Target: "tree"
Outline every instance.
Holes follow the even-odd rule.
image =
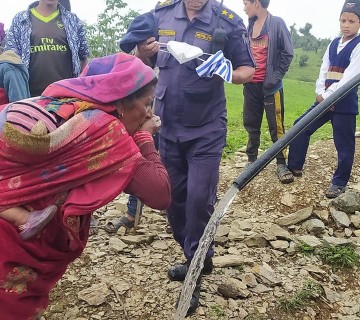
[[[300,47],[305,51],[312,51],[317,52],[320,47],[320,44],[315,36],[311,35],[309,35],[301,37],[300,42]]]
[[[290,25],[290,33],[294,48],[296,48],[300,47],[300,41],[301,37],[298,33],[295,27],[296,26],[295,22],[291,27]]]
[[[306,23],[304,27],[299,29],[299,32],[304,35],[299,39],[299,47],[306,51],[312,51],[317,52],[320,46],[320,44],[317,39],[316,37],[311,34],[312,24],[308,23]]]
[[[299,29],[300,35],[297,31],[295,27],[297,25],[293,24],[290,28],[290,32],[293,43],[294,48],[301,48],[305,51],[311,51],[318,52],[319,49],[323,49],[326,48],[330,41],[329,39],[320,39],[322,38],[317,39],[314,35],[311,34],[312,24],[308,23],[306,23],[304,27]]]
[[[331,41],[329,38],[324,38],[326,39],[318,39],[318,40],[320,43],[320,48],[327,48],[327,47]]]
[[[305,28],[300,28],[299,31],[301,33],[305,36],[307,36],[311,35],[310,31],[312,28],[312,24],[308,23],[306,23],[304,27]]]
[[[92,25],[86,25],[88,42],[91,53],[93,57],[97,57],[112,54],[119,52],[119,41],[126,31],[130,23],[135,17],[139,15],[139,12],[134,10],[126,10],[127,4],[121,0],[106,0],[106,8],[104,13],[98,14],[97,23]]]

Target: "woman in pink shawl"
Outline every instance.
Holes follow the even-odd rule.
[[[122,53],[115,55],[94,59],[78,78],[62,80],[49,86],[40,98],[24,100],[7,105],[0,113],[0,211],[3,215],[0,224],[2,239],[0,243],[0,310],[4,319],[36,319],[47,308],[50,290],[65,272],[68,265],[82,253],[87,241],[91,213],[111,201],[123,191],[133,194],[151,207],[163,210],[170,204],[170,188],[168,176],[154,145],[152,136],[160,127],[160,119],[152,115],[150,110],[156,78],[152,69],[146,66],[138,58]],[[43,213],[45,208],[51,208],[50,218],[40,228],[36,228],[29,241],[22,241],[19,235],[18,222],[25,219],[36,225],[30,218],[32,212]],[[24,216],[11,215],[12,210],[24,211]]]

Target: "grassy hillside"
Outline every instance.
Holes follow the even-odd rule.
[[[285,76],[286,79],[291,79],[303,81],[308,82],[315,83],[318,76],[320,67],[322,62],[322,59],[325,49],[317,53],[313,52],[306,52],[301,49],[295,49],[294,53],[294,57],[291,65],[288,72]],[[309,57],[306,66],[302,67],[299,66],[299,62],[302,55],[305,55]]]
[[[315,52],[305,52],[301,49],[297,49],[291,66],[284,80],[285,106],[285,125],[287,129],[291,127],[295,119],[296,119],[311,106],[315,99],[315,84],[321,64],[323,52],[313,53]],[[228,118],[228,129],[227,146],[224,152],[224,157],[230,156],[236,151],[246,145],[247,141],[247,134],[242,124],[243,96],[243,87],[227,83],[226,88]],[[332,137],[331,125],[329,124],[324,126],[312,136],[312,142],[322,139],[327,139]],[[267,126],[266,118],[264,118],[263,123],[260,149],[266,149],[272,144]],[[299,59],[302,54],[307,54],[309,57],[307,66],[301,68],[299,65]],[[358,120],[358,128],[360,128],[360,120]]]
[[[247,133],[242,124],[243,96],[243,87],[230,84],[226,86],[227,105],[228,115],[228,129],[227,146],[224,155],[225,157],[230,155],[237,150],[247,144]],[[285,124],[286,128],[291,127],[295,119],[303,113],[314,101],[314,91],[312,83],[289,79],[284,79],[285,105]],[[261,142],[261,148],[265,149],[272,144],[268,130],[266,118],[264,118],[263,122]],[[324,134],[326,136],[331,133],[328,132]]]

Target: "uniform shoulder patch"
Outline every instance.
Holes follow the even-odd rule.
[[[220,17],[225,20],[234,25],[237,25],[240,19],[240,18],[237,14],[225,7],[222,7],[219,13],[219,17]],[[216,14],[217,14],[219,6],[217,5],[213,6],[213,8]]]
[[[170,6],[174,5],[182,0],[163,0],[158,2],[155,8],[155,11],[157,11]]]

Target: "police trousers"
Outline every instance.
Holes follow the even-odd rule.
[[[174,239],[179,243],[183,250],[185,256],[188,260],[192,259],[204,230],[214,210],[214,206],[217,199],[216,195],[219,178],[219,168],[226,137],[226,129],[219,131],[215,131],[189,141],[183,142],[174,142],[165,138],[160,135],[160,153],[164,164],[168,172],[170,178],[172,191],[172,201],[170,206],[167,211],[168,220],[173,232]],[[214,255],[213,245],[212,244],[207,254],[207,258]]]

